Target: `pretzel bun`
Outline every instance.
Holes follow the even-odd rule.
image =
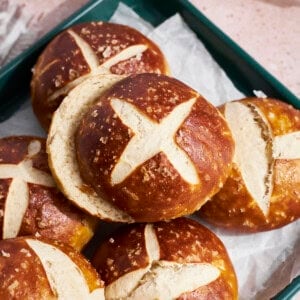
[[[124,299],[132,300],[137,299],[149,300],[158,299],[166,300],[177,299],[237,299],[237,279],[229,257],[224,246],[215,234],[197,222],[186,218],[181,218],[168,222],[160,222],[153,224],[135,224],[124,227],[109,236],[100,246],[96,252],[92,262],[105,282],[105,300]]]
[[[221,109],[231,129],[236,145],[236,150],[232,172],[221,191],[199,211],[200,215],[212,223],[232,230],[248,232],[252,232],[269,230],[283,226],[296,220],[300,217],[300,111],[287,104],[275,99],[249,98],[225,104]]]
[[[45,139],[36,137],[22,136],[0,138],[0,239],[13,238],[17,236],[32,235],[40,236],[60,241],[70,245],[79,250],[91,239],[96,223],[95,219],[85,214],[76,207],[72,205],[58,190],[52,177],[47,162],[47,155],[45,151]]]
[[[60,33],[45,49],[40,56],[34,68],[31,84],[31,92],[33,109],[36,115],[44,129],[48,130],[53,113],[70,90],[91,75],[102,74],[130,74],[150,72],[169,74],[168,64],[158,46],[136,30],[127,26],[117,24],[100,22],[92,22],[75,25]]]
[[[50,165],[56,180],[67,197],[93,215],[110,220],[124,222],[151,222],[174,218],[194,212],[221,188],[230,171],[234,148],[232,137],[225,121],[218,111],[194,90],[177,80],[163,75],[148,73],[129,76],[123,79],[112,77],[106,77],[109,88],[102,87],[103,79],[93,78],[72,91],[55,114],[48,137],[48,149]]]
[[[103,283],[100,279],[97,273],[86,259],[81,254],[69,247],[60,243],[47,240],[42,240],[30,237],[19,237],[19,238],[4,240],[0,241],[0,299],[23,299],[21,300],[59,299],[90,300],[95,299],[104,300],[104,290]]]

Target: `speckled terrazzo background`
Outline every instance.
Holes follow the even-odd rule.
[[[192,3],[259,62],[285,85],[300,97],[300,0],[191,0]],[[1,0],[0,5],[0,66],[6,63],[34,42],[40,37],[87,2],[87,0],[34,0]]]
[[[251,55],[284,84],[300,97],[300,0],[226,0],[226,6],[224,0],[191,0],[195,5],[210,19]]]

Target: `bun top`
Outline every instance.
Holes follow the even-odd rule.
[[[249,231],[257,231],[275,229],[300,218],[300,111],[285,103],[274,99],[247,98],[240,101],[235,101],[224,105],[221,109],[231,129],[236,145],[236,150],[232,172],[222,190],[205,206],[200,211],[201,215],[214,223],[234,230]]]
[[[81,212],[78,208],[72,206],[68,200],[58,190],[50,172],[47,161],[47,155],[45,151],[45,139],[35,137],[23,136],[14,136],[0,139],[0,239],[12,238],[22,235],[36,235],[58,240],[74,247],[79,250],[87,243],[92,236],[95,225],[95,220]]]
[[[141,74],[130,76],[114,84],[108,91],[101,95],[97,103],[92,106],[82,119],[75,138],[75,145],[80,173],[85,182],[93,187],[100,196],[128,214],[136,221],[155,221],[168,219],[192,213],[220,189],[230,170],[234,147],[231,135],[225,121],[218,111],[194,90],[177,80],[163,75],[151,74]]]
[[[235,273],[225,248],[221,241],[209,230],[195,221],[183,217],[169,222],[160,222],[153,224],[135,224],[124,227],[109,236],[96,252],[92,262],[105,282],[105,293],[106,299],[186,299],[208,299],[212,297],[220,299],[237,299],[237,283]]]
[[[151,41],[135,29],[122,25],[110,23],[98,22],[76,24],[59,34],[45,49],[39,58],[35,66],[31,86],[33,109],[44,128],[47,130],[50,124],[52,115],[68,92],[77,85],[91,75],[102,74],[128,74],[150,72],[167,74],[169,72],[167,63],[159,48]]]
[[[46,299],[69,299],[104,300],[104,292],[103,283],[100,279],[97,273],[90,264],[80,253],[65,245],[47,240],[41,240],[29,237],[18,238],[0,241],[0,299],[31,299],[35,300]]]

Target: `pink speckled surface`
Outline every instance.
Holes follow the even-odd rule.
[[[200,10],[270,72],[300,98],[300,0],[189,0]],[[0,0],[0,67],[31,45],[40,37],[88,1],[87,0]]]
[[[300,98],[300,0],[200,0],[190,0],[193,4],[245,50],[278,79]]]

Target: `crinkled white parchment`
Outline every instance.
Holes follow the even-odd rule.
[[[218,235],[227,248],[237,274],[239,285],[239,296],[241,300],[256,299],[260,300],[269,299],[286,286],[292,279],[300,274],[300,220],[280,229],[267,232],[252,234],[231,234],[206,224],[212,230]],[[121,4],[111,19],[112,22],[128,25],[137,29],[155,41],[166,55],[173,76],[188,84],[215,105],[219,105],[227,101],[242,98],[243,94],[238,91],[223,71],[214,60],[201,42],[178,15],[173,16],[154,29],[151,24],[146,22],[125,5]],[[29,99],[10,119],[0,125],[0,136],[28,134],[32,135],[45,136],[32,112]]]
[[[141,18],[130,9],[124,5],[120,4],[119,8],[111,19],[112,22],[120,23],[126,25],[135,27],[157,43],[164,54],[167,58],[171,71],[172,76],[184,82],[196,90],[208,100],[215,105],[219,105],[227,101],[241,98],[245,96],[236,89],[225,73],[214,60],[204,46],[186,24],[178,13],[167,20],[156,28],[151,27],[151,25],[143,20],[140,22]]]

